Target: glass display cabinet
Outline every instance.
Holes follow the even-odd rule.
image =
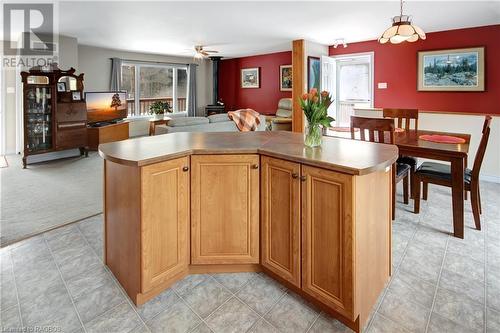
[[[23,113],[24,123],[24,152],[22,161],[24,169],[28,161],[28,156],[61,150],[79,148],[81,155],[87,156],[88,147],[87,142],[87,122],[86,105],[83,95],[83,74],[76,76],[74,67],[67,71],[54,68],[47,70],[43,70],[39,68],[34,68],[27,72],[21,72],[24,98],[23,103],[24,109]]]

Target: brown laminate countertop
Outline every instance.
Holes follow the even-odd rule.
[[[183,132],[131,139],[123,141],[108,143],[99,145],[99,155],[108,161],[131,166],[143,166],[194,154],[260,154],[284,159],[355,175],[361,175],[384,169],[394,163],[398,156],[398,148],[394,145],[372,143],[340,138],[324,137],[322,146],[317,148],[310,148],[303,145],[303,134],[282,131],[270,132],[233,132],[207,133]]]

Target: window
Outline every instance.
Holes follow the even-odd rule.
[[[148,115],[150,105],[157,101],[164,101],[168,102],[174,112],[183,112],[187,111],[187,89],[188,85],[187,74],[187,66],[163,65],[156,64],[138,63],[135,64],[129,63],[122,64],[121,88],[127,91],[127,96],[129,117]]]
[[[336,67],[336,95],[335,116],[337,126],[348,126],[350,122],[350,116],[354,114],[354,108],[359,107],[373,107],[373,54],[364,54],[354,54],[335,57]]]

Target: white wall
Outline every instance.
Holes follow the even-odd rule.
[[[484,116],[480,115],[462,115],[446,113],[431,113],[423,112],[419,114],[419,129],[441,131],[445,132],[470,134],[471,138],[468,161],[468,167],[472,168],[476,152],[480,141],[482,128],[484,120]],[[483,180],[492,181],[500,183],[500,117],[493,117],[489,141],[487,149],[481,170],[481,177]],[[370,109],[362,110],[356,109],[355,114],[360,116],[369,117],[382,117],[382,111],[379,109]]]

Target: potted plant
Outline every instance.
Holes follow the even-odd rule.
[[[168,102],[166,101],[156,101],[149,105],[149,113],[153,115],[155,120],[159,120],[164,118],[164,114],[168,112],[168,113],[173,111],[172,110]]]
[[[300,100],[301,107],[306,117],[308,123],[305,129],[305,138],[304,142],[307,147],[316,147],[321,145],[322,135],[322,128],[330,127],[331,122],[335,120],[335,119],[327,114],[328,107],[332,104],[333,101],[329,92],[323,91],[319,95],[317,89],[313,88],[309,93],[305,93]]]

